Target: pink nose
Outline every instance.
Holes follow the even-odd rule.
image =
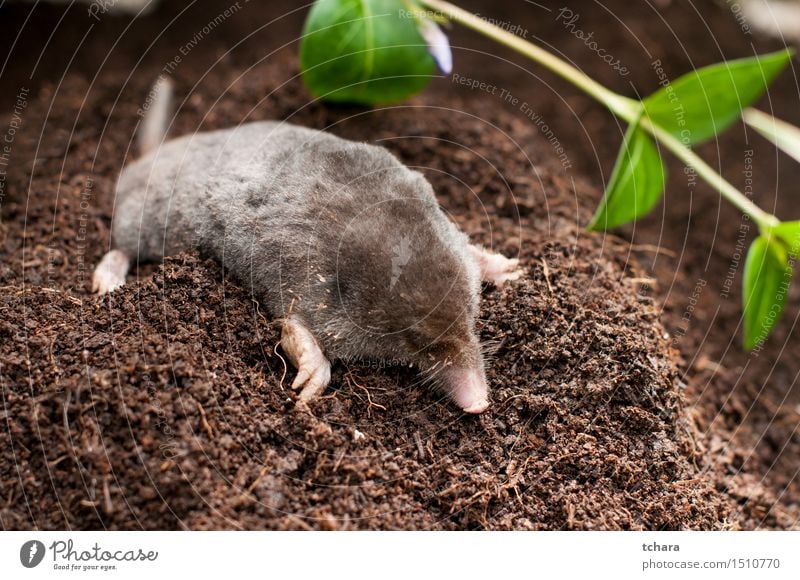
[[[444,384],[453,400],[467,413],[474,414],[479,414],[483,412],[489,407],[488,396],[488,389],[483,372],[478,369],[450,368],[443,372]]]

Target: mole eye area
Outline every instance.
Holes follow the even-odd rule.
[[[415,331],[408,331],[405,337],[407,346],[410,352],[423,362],[423,366],[435,364],[440,361],[444,362],[451,358],[456,351],[454,344],[446,340],[436,340],[435,338],[423,333]]]
[[[457,358],[470,336],[469,324],[463,315],[459,315],[459,311],[454,311],[450,314],[444,315],[434,311],[409,329],[407,334],[410,345],[418,352],[438,360],[451,359]]]

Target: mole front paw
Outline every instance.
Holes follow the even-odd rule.
[[[482,280],[490,282],[499,287],[508,281],[513,281],[519,279],[524,272],[519,266],[519,260],[507,258],[501,254],[497,253],[493,253],[477,246],[471,246],[472,251],[480,270]]]
[[[313,399],[326,388],[330,381],[331,375],[330,364],[328,360],[321,355],[307,356],[301,358],[298,369],[298,373],[292,384],[292,389],[297,390],[302,389],[299,394],[299,400],[306,401]]]
[[[302,389],[299,394],[299,401],[305,402],[314,398],[326,388],[330,381],[331,375],[330,364],[313,335],[301,322],[294,318],[290,318],[283,324],[281,345],[292,363],[298,370],[298,374],[292,384],[292,389],[297,390]]]
[[[112,250],[105,255],[95,269],[92,281],[92,292],[102,295],[111,292],[124,285],[130,262],[126,254],[119,250]]]

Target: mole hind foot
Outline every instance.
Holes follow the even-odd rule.
[[[298,372],[292,386],[294,390],[302,389],[299,395],[299,402],[305,402],[314,398],[326,388],[330,381],[331,375],[330,364],[321,349],[316,339],[306,327],[295,318],[290,318],[283,324],[282,331],[281,346]]]
[[[104,255],[100,262],[94,270],[92,284],[92,291],[101,295],[112,291],[124,285],[130,262],[126,254],[119,250],[112,250]]]
[[[519,279],[522,275],[523,271],[519,266],[519,259],[510,259],[498,253],[493,253],[473,244],[470,248],[478,264],[482,280],[492,283],[499,287],[505,282]]]

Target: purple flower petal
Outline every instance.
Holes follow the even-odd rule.
[[[445,74],[450,74],[452,70],[453,64],[452,52],[448,38],[434,21],[425,18],[418,19],[418,29],[428,45],[428,50],[440,69]]]

